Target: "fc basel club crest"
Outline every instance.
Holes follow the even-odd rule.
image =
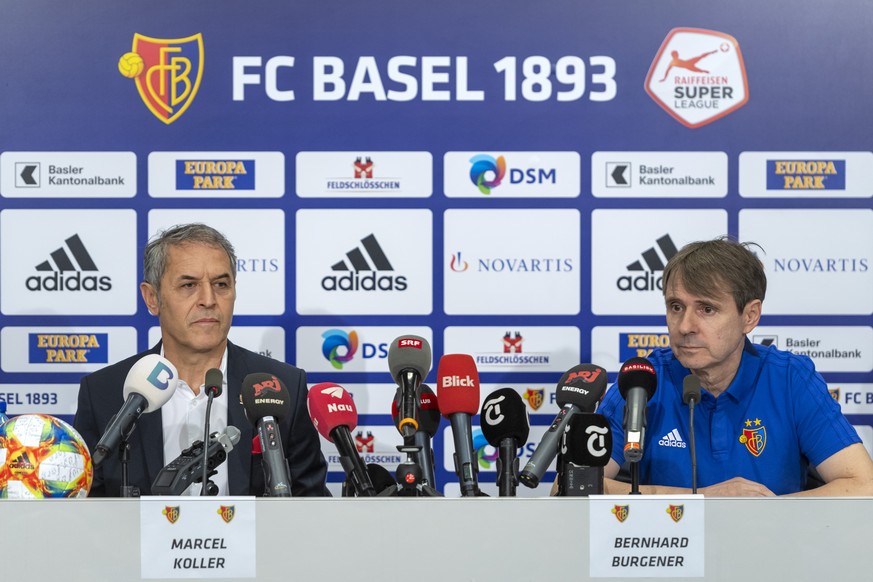
[[[544,401],[544,389],[527,389],[523,397],[528,403],[533,410],[538,410],[542,405]]]
[[[739,440],[746,448],[750,453],[757,457],[761,455],[766,445],[766,428],[761,424],[761,420],[756,418],[754,421],[747,419]]]
[[[230,523],[235,515],[235,506],[227,506],[221,505],[217,512],[225,523]]]
[[[666,511],[670,516],[673,521],[677,523],[681,520],[684,515],[684,504],[680,505],[674,505],[670,504]]]
[[[159,119],[167,124],[174,122],[187,110],[197,93],[202,79],[204,56],[203,38],[201,33],[178,39],[166,39],[152,38],[136,33],[133,39],[131,52],[125,53],[118,62],[119,71],[125,76],[134,79],[141,99],[152,113]]]
[[[176,523],[180,516],[180,506],[166,506],[162,512],[162,513],[168,520],[172,524]]]
[[[611,511],[615,516],[618,521],[622,523],[628,518],[629,514],[629,505],[615,505]]]

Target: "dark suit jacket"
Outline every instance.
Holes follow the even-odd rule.
[[[230,495],[264,495],[265,485],[260,454],[252,455],[252,440],[258,433],[246,418],[240,398],[241,383],[247,374],[257,372],[273,373],[284,382],[290,394],[291,412],[280,424],[284,452],[289,464],[293,496],[313,496],[330,495],[325,486],[326,463],[321,451],[319,437],[309,417],[306,404],[307,392],[305,372],[288,364],[262,356],[228,342],[227,359],[228,424],[241,429],[240,441],[227,456]],[[92,452],[95,448],[112,417],[123,405],[123,387],[127,374],[135,362],[145,355],[160,352],[160,343],[153,348],[86,376],[81,381],[74,424]],[[138,487],[142,495],[149,495],[153,481],[164,466],[162,418],[160,410],[141,415],[130,438],[129,484]],[[120,496],[121,467],[116,450],[95,470],[90,496]]]

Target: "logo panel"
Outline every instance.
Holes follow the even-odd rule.
[[[296,188],[298,196],[306,198],[424,198],[432,196],[433,172],[432,155],[428,152],[299,152],[296,157]]]
[[[297,311],[301,314],[429,314],[432,310],[432,271],[431,267],[432,219],[430,210],[298,210],[297,215],[296,265]]]
[[[370,372],[387,373],[387,356],[389,347],[394,339],[405,334],[414,334],[425,338],[432,344],[432,329],[428,327],[418,327],[362,326],[337,328],[331,327],[299,326],[296,333],[297,352],[295,361],[306,362],[307,372]]]
[[[444,333],[445,353],[464,353],[472,355],[478,369],[482,372],[541,372],[546,371],[563,372],[577,364],[581,356],[581,349],[579,329],[575,327],[553,327],[537,326],[516,328],[448,326]]]
[[[741,152],[739,158],[739,192],[742,197],[753,198],[873,198],[873,152],[775,152]]]
[[[736,38],[721,32],[692,28],[676,28],[668,34],[650,68],[645,84],[646,91],[654,101],[678,121],[689,128],[697,128],[721,118],[735,111],[747,103],[749,96],[748,83],[742,54]]]
[[[753,343],[772,346],[799,355],[807,356],[813,360],[818,372],[848,372],[867,373],[873,370],[873,326],[788,326],[782,327],[760,326],[750,332],[749,337]]]
[[[581,160],[578,152],[522,152],[511,152],[447,152],[444,157],[444,188],[446,196],[452,198],[485,198],[489,197],[512,198],[574,198],[581,194]]]
[[[591,187],[593,195],[600,198],[628,198],[632,197],[659,198],[724,198],[728,193],[728,158],[725,152],[613,152],[605,151],[592,154]]]
[[[130,198],[135,195],[137,186],[136,155],[132,152],[10,152],[0,153],[0,193],[7,198]]]

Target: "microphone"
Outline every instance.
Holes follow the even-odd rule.
[[[247,420],[256,427],[262,452],[262,465],[266,484],[265,496],[278,497],[291,497],[291,485],[290,470],[283,451],[279,424],[291,411],[290,396],[286,387],[276,376],[265,373],[251,373],[244,378],[241,388],[241,399]]]
[[[193,483],[200,482],[203,478],[201,473],[211,474],[220,464],[226,460],[228,454],[239,441],[241,433],[239,429],[234,426],[229,426],[221,433],[215,432],[210,436],[208,446],[203,446],[203,441],[197,440],[188,448],[182,451],[179,457],[163,468],[158,474],[152,485],[151,490],[151,495],[180,495]]]
[[[697,494],[697,473],[696,450],[696,444],[694,426],[694,408],[696,403],[700,402],[701,396],[701,383],[699,377],[692,375],[687,375],[683,381],[683,402],[689,405],[690,450],[692,475],[692,494]]]
[[[134,429],[136,421],[142,414],[152,412],[160,408],[170,400],[178,385],[178,373],[171,362],[157,354],[150,354],[141,358],[132,366],[125,379],[123,390],[124,403],[119,412],[115,414],[98,442],[92,455],[93,467],[99,466],[107,457],[111,456],[122,440],[126,440]]]
[[[582,413],[574,416],[569,422],[562,438],[560,459],[558,465],[558,496],[588,496],[594,494],[604,494],[604,467],[608,464],[613,444],[611,430],[607,419],[601,414]]]
[[[558,451],[560,440],[572,416],[584,412],[593,413],[607,388],[607,373],[605,369],[592,364],[580,364],[567,371],[558,382],[556,390],[556,400],[561,409],[548,429],[519,476],[520,482],[530,488],[536,488]]]
[[[427,384],[421,384],[419,391],[419,430],[414,433],[414,445],[420,447],[420,451],[413,454],[415,461],[422,469],[422,482],[436,489],[435,468],[431,441],[439,428],[441,417],[436,395]],[[401,397],[401,389],[397,388],[392,405],[392,416],[395,426],[398,426],[399,416],[399,401]]]
[[[375,496],[374,486],[354,443],[351,432],[357,425],[357,411],[351,395],[337,383],[323,382],[310,387],[307,398],[307,406],[312,422],[321,436],[335,444],[340,454],[340,459],[347,476],[351,478],[354,489],[358,497]]]
[[[514,389],[506,387],[498,390],[489,395],[483,404],[480,416],[480,424],[483,435],[490,445],[498,449],[497,472],[497,483],[500,497],[515,496],[518,482],[518,472],[519,468],[518,449],[527,442],[530,430],[528,411],[520,395]]]
[[[380,465],[373,463],[367,463],[366,469],[372,483],[377,496],[381,497],[396,496],[398,491],[398,485],[393,475],[386,469]],[[342,497],[351,497],[356,496],[351,478],[347,477],[344,481],[342,487]]]
[[[426,339],[415,335],[407,335],[396,338],[390,345],[387,358],[391,375],[401,390],[399,405],[399,413],[400,419],[396,426],[405,440],[413,436],[419,427],[418,410],[419,399],[418,390],[423,380],[430,370],[432,359],[431,347]]]
[[[438,367],[438,382],[437,393],[440,413],[450,419],[455,449],[454,457],[455,471],[460,480],[461,492],[464,497],[480,495],[477,479],[478,468],[475,457],[472,441],[471,415],[475,415],[478,411],[480,386],[478,372],[472,356],[465,354],[448,354],[441,357]]]
[[[204,388],[208,398],[205,414],[204,433],[204,441],[208,439],[210,424],[210,414],[213,401],[215,397],[219,396],[222,392],[223,378],[223,374],[220,369],[212,368],[206,371],[205,378]],[[204,456],[201,495],[207,495],[207,490],[209,485],[207,467],[208,463],[206,457]],[[207,453],[204,448],[204,455]]]
[[[636,357],[628,360],[622,365],[617,378],[617,385],[621,395],[626,401],[623,423],[625,434],[624,457],[626,462],[635,463],[639,462],[643,457],[646,422],[646,409],[648,400],[655,394],[657,383],[656,373],[652,364],[646,358]]]

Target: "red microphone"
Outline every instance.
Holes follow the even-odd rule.
[[[479,491],[477,479],[478,466],[475,460],[472,438],[471,416],[479,411],[480,388],[478,372],[472,356],[465,354],[448,354],[442,356],[438,365],[437,394],[440,413],[450,420],[455,448],[454,459],[455,471],[460,481],[462,497],[483,495]]]
[[[309,390],[307,400],[307,407],[312,421],[319,434],[336,445],[340,455],[340,462],[351,481],[358,497],[377,495],[368,473],[355,445],[351,432],[357,425],[357,411],[350,393],[338,384],[326,382],[313,385]]]

